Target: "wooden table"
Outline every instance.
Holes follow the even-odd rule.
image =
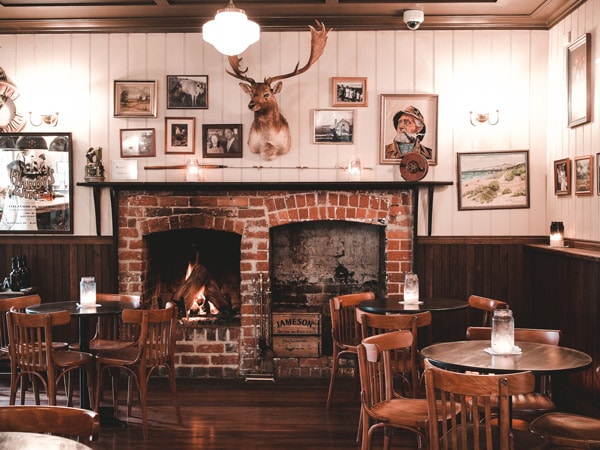
[[[403,302],[403,298],[401,297],[393,297],[377,298],[373,300],[364,301],[359,304],[359,308],[363,311],[377,314],[398,313],[410,313],[430,311],[434,312],[439,311],[448,311],[465,309],[469,306],[468,302],[462,300],[439,298],[422,299],[418,304],[408,304]]]
[[[34,450],[40,449],[49,450],[89,450],[91,447],[77,441],[63,437],[45,434],[22,432],[10,432],[4,431],[0,433],[0,448],[5,449]]]

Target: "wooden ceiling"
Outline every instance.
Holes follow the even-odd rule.
[[[244,9],[250,18],[258,23],[264,31],[304,30],[317,19],[336,30],[406,29],[402,16],[404,11],[410,9],[422,9],[426,19],[419,29],[548,29],[587,0],[436,0],[425,0],[420,2],[355,0],[239,0],[234,2],[236,7]],[[227,0],[0,0],[0,34],[95,32],[199,32],[203,23],[213,18],[217,10],[226,7]]]

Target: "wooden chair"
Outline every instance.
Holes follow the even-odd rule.
[[[78,408],[55,406],[29,406],[0,406],[0,431],[14,431],[36,433],[46,433],[68,437],[89,445],[92,441],[97,441],[99,436],[99,418],[96,412]]]
[[[552,397],[551,375],[539,375],[536,382],[537,387],[535,392],[519,395],[512,398],[512,412],[513,418],[524,420],[528,422],[541,415],[556,410],[556,406]],[[515,328],[514,333],[515,341],[540,343],[557,346],[559,345],[561,334],[561,330],[547,329]],[[487,327],[469,327],[467,330],[467,340],[491,340],[491,328]]]
[[[4,298],[0,299],[0,359],[4,358],[8,360],[9,358],[9,339],[6,314],[9,310],[14,309],[20,312],[24,312],[27,307],[41,304],[41,296],[37,295],[29,295]]]
[[[55,349],[53,345],[53,327],[70,323],[71,317],[67,310],[48,314],[28,314],[10,310],[7,314],[7,321],[9,336],[9,349],[11,361],[11,380],[10,405],[14,405],[18,385],[24,376],[30,376],[34,384],[39,381],[44,387],[48,397],[49,405],[56,405],[56,389],[59,382],[78,369],[86,369],[88,376],[88,385],[92,393],[94,385],[94,357],[89,353],[74,351]],[[72,383],[68,383],[67,406],[72,406]],[[36,395],[36,404],[39,404],[39,396]],[[23,401],[23,384],[21,384]]]
[[[425,378],[429,415],[430,450],[436,450],[450,448],[454,450],[485,450],[542,449],[545,445],[545,440],[529,432],[511,429],[510,410],[510,397],[531,392],[535,385],[535,378],[531,372],[522,372],[502,375],[472,374],[452,372],[428,365],[425,372]],[[492,424],[492,402],[497,397],[500,410],[498,426]],[[445,408],[449,405],[453,412],[457,407],[461,413],[457,416],[452,415],[450,420],[440,420],[448,412]]]
[[[491,321],[494,310],[499,309],[504,309],[508,308],[508,304],[503,301],[479,296],[475,295],[471,295],[468,300],[468,302],[471,308],[482,312],[482,317],[481,326],[486,327],[491,326]]]
[[[139,338],[132,346],[128,346],[112,351],[101,352],[97,357],[98,373],[97,398],[101,397],[100,393],[102,377],[105,372],[110,369],[123,369],[134,382],[138,391],[140,404],[142,412],[143,432],[145,439],[147,435],[147,397],[149,380],[154,370],[163,367],[167,369],[176,412],[179,424],[182,424],[182,419],[175,380],[174,351],[176,335],[177,309],[170,301],[164,309],[143,310],[125,309],[122,314],[122,320],[124,324],[138,324],[140,328]],[[131,416],[132,396],[132,390],[130,385],[128,396],[128,416]],[[115,416],[118,412],[118,403],[113,395]],[[98,409],[99,402],[95,405]]]
[[[335,383],[339,369],[340,357],[349,355],[356,357],[357,353],[357,347],[361,340],[361,333],[359,325],[356,319],[356,312],[358,304],[363,301],[375,299],[375,294],[372,292],[363,292],[361,293],[349,294],[337,296],[332,298],[329,303],[330,307],[333,345],[333,350],[331,376],[326,405],[326,409],[329,409],[331,405],[334,391]],[[354,375],[358,381],[358,374],[356,369]]]

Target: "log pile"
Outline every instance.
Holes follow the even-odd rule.
[[[185,311],[188,311],[198,297],[199,292],[204,288],[204,296],[206,300],[211,302],[215,307],[221,311],[226,311],[231,308],[227,300],[223,295],[219,286],[215,280],[204,266],[196,263],[193,267],[189,276],[182,284],[173,295],[173,299],[178,302],[183,302]]]

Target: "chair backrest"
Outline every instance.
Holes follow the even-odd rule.
[[[96,329],[96,333],[93,339],[112,339],[133,340],[137,337],[137,333],[130,328],[124,329],[120,315],[98,316]],[[140,295],[118,294],[97,293],[96,298],[97,301],[108,302],[118,302],[125,309],[139,309],[141,302]]]
[[[341,295],[331,298],[329,303],[330,307],[332,330],[332,337],[334,341],[339,347],[350,346],[356,347],[361,341],[360,327],[356,319],[356,310],[359,303],[368,300],[373,300],[376,295],[372,292],[363,292],[359,293]]]
[[[491,326],[491,320],[494,310],[499,309],[506,309],[509,307],[507,303],[503,301],[484,297],[475,295],[471,295],[468,300],[468,302],[471,308],[482,311],[482,317],[481,326]]]
[[[89,443],[93,440],[98,440],[99,432],[99,418],[98,413],[85,409],[57,406],[40,406],[28,405],[26,406],[0,406],[0,431],[12,431],[38,433],[47,433],[72,438],[84,443]]]
[[[31,306],[41,304],[41,297],[36,294],[32,295],[29,295],[5,298],[0,299],[0,353],[4,352],[7,353],[9,344],[7,323],[6,318],[6,313],[13,308],[18,311],[24,312],[25,308]]]
[[[429,417],[430,446],[431,450],[450,448],[457,450],[469,449],[480,450],[511,450],[513,446],[513,436],[510,417],[510,396],[531,393],[535,386],[535,376],[530,372],[523,372],[499,375],[460,373],[445,370],[429,365],[425,372],[425,378]],[[451,420],[439,420],[456,407],[460,406],[459,418],[453,414]],[[499,409],[498,426],[495,428],[492,418],[496,416],[492,408],[497,404]]]

